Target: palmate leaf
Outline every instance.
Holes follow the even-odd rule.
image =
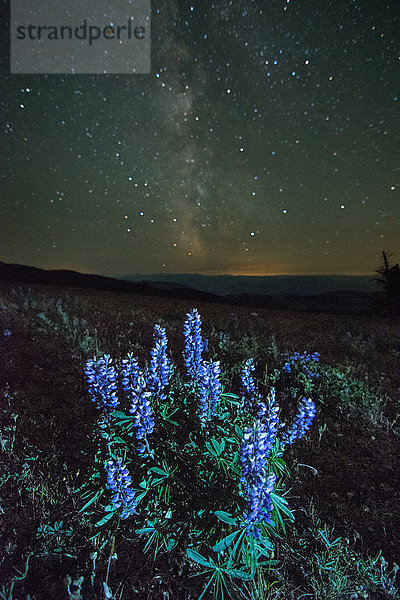
[[[277,458],[271,457],[270,462],[271,466],[274,472],[277,476],[284,474],[289,475],[289,471],[285,462],[282,458],[276,457]]]
[[[275,518],[282,528],[284,532],[286,531],[282,515],[283,513],[290,521],[294,522],[294,516],[292,512],[289,508],[286,499],[285,499],[274,492],[270,492],[270,497],[273,505]]]
[[[221,442],[219,442],[214,438],[213,437],[211,441],[218,455],[222,454],[222,453],[225,449],[225,441],[223,438]]]
[[[225,392],[220,395],[220,399],[223,400],[228,400],[230,404],[239,405],[239,396],[235,395],[237,394],[229,393],[225,393]]]
[[[211,444],[208,440],[206,443],[206,446],[210,453],[218,459],[225,449],[225,439],[220,442],[218,442],[215,438],[211,438]]]
[[[235,426],[235,431],[236,433],[241,443],[243,439],[243,429],[241,429],[236,423]]]
[[[135,416],[133,415],[126,415],[124,412],[120,411],[115,411],[112,413],[112,417],[116,425],[118,425],[123,428],[128,432],[132,431],[133,427],[134,427],[133,422],[134,424]]]

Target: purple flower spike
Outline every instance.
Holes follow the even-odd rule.
[[[187,374],[190,379],[195,382],[200,380],[202,373],[202,359],[201,355],[204,350],[204,343],[201,334],[201,318],[196,308],[195,308],[185,316],[187,316],[184,327],[185,346],[184,353],[185,363],[187,370]]]
[[[296,439],[301,439],[310,427],[314,418],[316,412],[315,405],[312,399],[303,397],[300,403],[298,412],[291,427],[282,435],[281,443],[288,445],[293,444]]]
[[[215,416],[217,412],[218,401],[222,390],[220,380],[220,361],[211,361],[208,363],[204,362],[202,365],[202,370],[200,378],[199,401],[199,417],[203,428],[205,426],[205,422],[209,420],[211,416]]]
[[[116,391],[117,387],[116,379],[117,375],[116,370],[109,355],[105,354],[102,358],[97,359],[96,356],[86,362],[86,368],[85,372],[88,384],[88,389],[91,401],[96,403],[97,407],[107,415],[114,411],[119,404],[119,402]]]
[[[248,527],[254,537],[259,537],[258,523],[263,520],[268,523],[272,523],[271,514],[273,508],[270,496],[276,480],[276,475],[267,473],[267,460],[275,439],[279,424],[277,413],[279,409],[274,403],[275,399],[274,389],[269,398],[268,406],[262,402],[259,407],[258,414],[254,421],[253,426],[246,428],[241,452],[242,473],[241,482],[244,486],[244,492],[248,505],[248,509],[244,517]]]
[[[128,355],[128,359],[123,360],[121,370],[123,387],[131,403],[131,408],[129,412],[135,417],[133,424],[136,429],[136,438],[140,441],[138,449],[140,454],[150,453],[147,439],[147,435],[151,434],[154,429],[154,423],[153,414],[149,400],[151,393],[147,387],[146,379],[140,370],[135,359]]]
[[[121,519],[125,519],[135,512],[135,508],[137,504],[134,491],[130,488],[131,478],[127,469],[122,463],[122,459],[119,458],[115,460],[109,460],[107,463],[107,485],[114,493],[111,501],[116,509],[123,508]]]
[[[137,387],[138,379],[140,371],[138,363],[136,359],[134,358],[132,353],[128,353],[126,358],[122,360],[121,374],[122,376],[121,384],[125,392],[129,393],[130,389],[134,389]]]
[[[164,389],[169,383],[170,362],[166,354],[168,340],[167,339],[165,329],[159,325],[155,325],[154,332],[155,346],[151,352],[151,359],[148,386],[151,392],[161,400],[165,400],[166,396]]]
[[[241,377],[243,388],[244,394],[242,398],[243,403],[245,407],[249,408],[253,413],[258,410],[258,406],[261,401],[261,396],[257,388],[256,384],[252,375],[255,369],[254,360],[251,358],[246,361]]]

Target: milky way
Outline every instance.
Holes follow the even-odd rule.
[[[398,62],[399,17],[397,3],[371,0],[290,0],[222,1],[202,2],[167,1],[152,2],[152,58],[150,75],[3,75],[1,79],[1,218],[2,260],[47,268],[66,268],[114,276],[136,273],[279,274],[369,274],[379,266],[381,250],[400,254],[400,225],[398,119],[399,91]]]

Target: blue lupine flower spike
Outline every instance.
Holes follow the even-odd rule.
[[[247,527],[254,537],[259,537],[259,530],[257,525],[263,520],[268,523],[272,523],[271,513],[273,508],[270,494],[273,490],[276,479],[275,473],[267,473],[267,460],[275,439],[279,423],[277,415],[278,408],[274,403],[275,397],[274,389],[269,398],[268,406],[262,402],[259,407],[258,414],[252,426],[245,429],[241,455],[242,473],[241,482],[244,486],[244,494],[247,501],[248,509],[244,516]]]
[[[299,405],[298,412],[290,428],[282,435],[281,442],[284,445],[288,445],[293,444],[296,439],[301,439],[305,433],[310,428],[316,412],[315,405],[312,399],[303,397]]]
[[[135,512],[135,508],[137,504],[135,497],[135,492],[130,488],[131,478],[127,469],[122,463],[122,459],[119,458],[115,460],[109,460],[107,463],[107,485],[114,493],[111,501],[115,508],[118,509],[122,507],[121,519],[125,519]]]
[[[116,370],[109,355],[105,354],[102,358],[96,358],[96,356],[86,362],[86,368],[85,372],[87,380],[90,399],[96,404],[97,408],[103,411],[104,415],[108,415],[115,410],[119,403],[117,395],[117,384],[116,380],[117,376]]]
[[[199,416],[201,423],[201,427],[205,426],[206,421],[210,420],[211,416],[215,416],[217,412],[218,403],[222,388],[220,381],[220,361],[212,361],[208,362],[202,362],[201,369],[198,406],[199,406]]]
[[[165,387],[169,385],[170,362],[166,355],[168,341],[167,340],[165,329],[159,325],[155,325],[154,332],[155,346],[151,351],[151,360],[150,364],[148,386],[150,391],[161,400],[165,400],[166,398]]]
[[[202,353],[204,350],[204,343],[201,334],[201,318],[196,308],[195,308],[185,316],[187,316],[184,327],[185,346],[184,351],[184,357],[188,378],[194,382],[199,381],[202,374]]]
[[[246,361],[243,369],[241,377],[243,389],[243,396],[242,398],[243,406],[251,410],[252,415],[253,414],[257,413],[259,403],[261,402],[261,396],[258,390],[254,379],[252,374],[255,370],[254,360],[251,358]]]
[[[137,429],[136,433],[136,437],[139,442],[138,450],[140,454],[151,454],[147,438],[147,436],[153,432],[154,428],[154,419],[149,399],[151,396],[151,392],[147,387],[147,383],[143,374],[140,370],[135,359],[128,354],[128,358],[123,360],[121,368],[122,380],[122,384],[127,395],[131,403],[130,413],[134,416],[133,426]]]

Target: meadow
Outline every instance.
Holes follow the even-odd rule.
[[[398,453],[400,429],[400,319],[388,316],[352,316],[265,310],[65,287],[2,285],[0,301],[0,545],[0,600],[131,600],[192,600],[226,598],[242,600],[347,600],[400,598],[400,495]]]

